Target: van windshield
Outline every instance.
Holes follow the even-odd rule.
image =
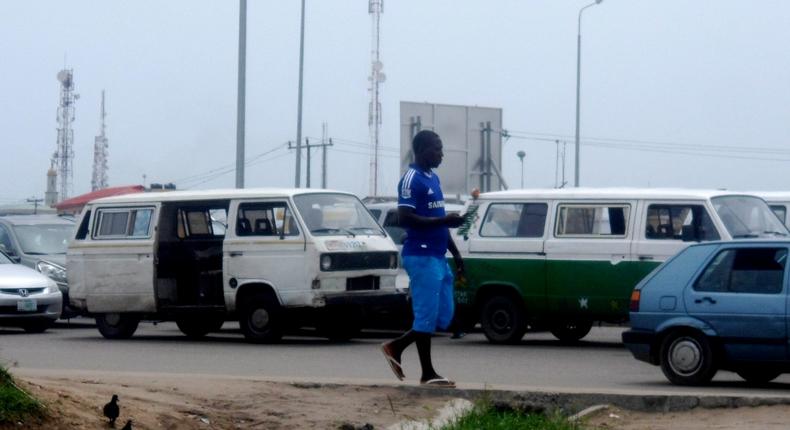
[[[382,229],[361,202],[354,196],[343,194],[321,193],[296,195],[294,199],[296,206],[311,233],[315,235],[343,235],[354,236],[358,234],[367,235],[386,235]]]
[[[715,209],[729,233],[734,238],[783,237],[790,235],[787,229],[774,214],[762,199],[749,196],[726,196],[712,198],[711,200]]]
[[[67,224],[58,224],[40,225],[16,225],[14,228],[22,250],[25,254],[34,255],[65,254],[69,240],[73,233],[74,226]]]

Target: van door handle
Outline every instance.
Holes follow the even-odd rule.
[[[654,259],[654,257],[650,255],[641,255],[637,258],[641,261],[649,261]]]
[[[243,256],[243,252],[239,251],[231,251],[229,254],[230,258],[231,257]]]
[[[711,304],[716,304],[716,300],[712,299],[714,298],[708,297],[707,296],[699,299],[695,299],[694,302],[698,304],[702,303],[706,301],[710,303]]]

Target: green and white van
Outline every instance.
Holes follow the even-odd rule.
[[[468,324],[480,322],[487,338],[494,343],[518,342],[528,328],[548,329],[560,340],[573,341],[585,336],[595,321],[627,322],[629,299],[633,288],[647,273],[691,242],[760,237],[787,237],[788,231],[760,197],[723,191],[674,189],[574,189],[519,190],[485,193],[468,205],[468,222],[452,234],[464,258],[467,274],[466,283],[456,284],[457,308]]]
[[[131,338],[140,320],[174,320],[184,334],[198,338],[220,328],[225,320],[238,320],[243,334],[251,342],[277,342],[287,327],[313,326],[332,339],[348,339],[358,331],[367,311],[396,304],[404,298],[395,289],[398,261],[397,249],[388,235],[354,194],[324,190],[290,189],[248,189],[193,191],[151,192],[99,199],[88,203],[78,221],[78,228],[68,247],[67,260],[71,305],[95,316],[99,331],[106,338]]]

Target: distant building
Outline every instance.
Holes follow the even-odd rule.
[[[145,191],[145,187],[141,185],[131,185],[127,186],[121,186],[104,188],[99,190],[73,197],[53,205],[58,214],[65,214],[76,215],[80,213],[85,205],[89,202],[96,199],[106,197],[129,194],[143,192]]]

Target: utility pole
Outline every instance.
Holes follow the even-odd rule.
[[[305,8],[305,0],[301,0],[301,15],[300,38],[299,68],[298,79],[298,105],[296,146],[297,144],[296,159],[295,187],[300,189],[301,171],[301,147],[302,125],[302,110],[303,88],[303,76],[304,54],[304,30]]]
[[[236,188],[244,188],[244,180],[245,174],[244,170],[245,148],[245,123],[246,101],[245,99],[246,91],[246,15],[247,5],[246,0],[240,0],[239,29],[238,79],[237,100],[237,124],[236,147]]]
[[[323,148],[324,153],[322,171],[323,181],[322,188],[326,189],[327,187],[327,166],[326,147]],[[327,146],[333,146],[333,142],[331,137],[330,139],[329,137]]]
[[[369,196],[376,196],[378,192],[378,160],[381,140],[380,131],[382,122],[381,101],[381,85],[386,81],[386,75],[382,72],[383,64],[380,57],[381,15],[383,12],[383,0],[369,0],[369,13],[371,17],[371,67],[369,79],[370,85],[369,89],[370,93],[369,118],[370,138],[370,161]]]
[[[26,200],[29,203],[33,203],[34,205],[34,210],[33,215],[37,214],[37,208],[39,204],[39,203],[43,202],[43,199],[33,197]]]
[[[329,143],[313,144],[311,145],[306,137],[304,145],[295,145],[290,140],[288,143],[288,149],[297,149],[297,159],[302,157],[300,151],[304,148],[307,152],[307,164],[306,181],[306,185],[309,189],[311,183],[310,179],[310,165],[311,161],[310,152],[311,149],[320,147],[324,148],[329,146],[333,146],[332,139],[329,139]],[[324,170],[326,167],[324,164]]]
[[[554,188],[558,188],[559,163],[559,139],[555,140],[556,147],[555,156],[555,175]]]
[[[326,121],[322,125],[322,137],[321,141],[322,147],[322,173],[321,188],[326,190],[327,177],[326,173],[327,157],[327,150],[326,146],[322,146],[327,143],[327,133],[328,127]]]

